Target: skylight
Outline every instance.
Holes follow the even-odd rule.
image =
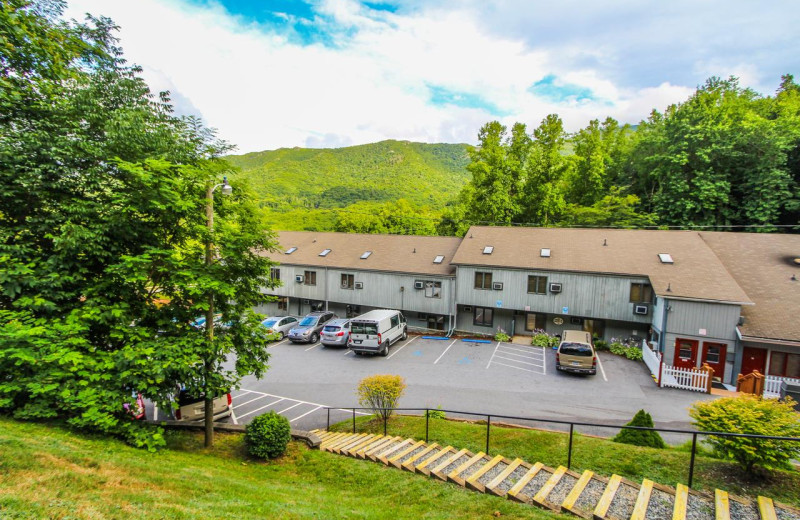
[[[331,249],[324,249],[319,255],[319,256],[324,257],[328,255],[331,251]]]
[[[551,255],[551,250],[548,248],[542,248],[540,251],[540,256],[542,257],[549,258]]]
[[[492,254],[493,250],[493,246],[485,246],[483,250],[483,254]]]
[[[285,253],[286,255],[291,254],[297,250],[299,248],[295,247],[290,247]]]
[[[437,264],[441,264],[443,262],[444,258],[444,256],[443,255],[440,255],[436,256],[433,262],[433,263]]]
[[[372,253],[372,251],[365,251],[360,257],[360,259],[367,259]]]
[[[673,259],[670,254],[664,253],[659,253],[658,256],[661,262],[665,264],[672,264],[674,263]]]

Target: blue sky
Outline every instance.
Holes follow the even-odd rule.
[[[742,84],[769,95],[776,90],[782,73],[800,74],[796,28],[800,23],[800,3],[793,0],[754,2],[747,0],[675,0],[668,2],[562,0],[558,2],[535,0],[405,0],[392,2],[345,0],[69,0],[69,16],[80,18],[84,12],[111,17],[121,28],[119,36],[127,59],[142,66],[144,76],[154,90],[170,90],[177,113],[199,115],[242,152],[298,146],[320,147],[353,145],[389,138],[429,142],[475,142],[480,126],[495,118],[508,125],[520,120],[533,129],[548,113],[560,114],[568,130],[575,131],[593,119],[611,116],[634,125],[652,111],[685,100],[708,76],[738,76]]]

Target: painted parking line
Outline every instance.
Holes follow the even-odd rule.
[[[402,345],[394,352],[387,357],[387,359],[390,359],[408,345],[420,337],[421,336],[415,336],[415,337],[408,341]]]
[[[348,349],[343,355],[345,355],[345,356],[353,353],[353,351]]]
[[[536,353],[526,352],[515,349],[508,349],[502,345],[498,350],[498,352],[513,356],[518,357],[525,359],[530,359],[541,360],[545,359],[543,355],[536,355]]]
[[[280,399],[261,407],[246,413],[239,416],[239,419],[243,419],[242,418],[262,410],[267,408],[284,400],[286,400],[282,398],[281,397]]]
[[[502,348],[508,350],[512,350],[529,354],[532,354],[544,356],[544,352],[540,351],[538,347],[534,349],[523,349],[502,345],[501,349]]]
[[[285,409],[278,412],[276,413],[281,414],[282,414],[292,409],[307,403],[301,401]]]
[[[598,355],[596,355],[597,362],[601,372],[601,374],[605,382],[608,382],[605,371],[604,370],[602,364],[600,360],[600,356]]]
[[[284,344],[288,342],[289,341],[288,338],[287,338],[280,341],[279,342],[269,346],[268,348],[273,348]]]
[[[498,361],[494,361],[495,366],[496,365],[500,365],[511,368],[537,374],[543,373],[537,370],[533,370],[516,366],[503,363]]]
[[[270,407],[280,402],[285,401],[296,403],[276,413],[282,414],[301,405],[306,405],[313,406],[313,409],[289,420],[290,423],[308,415],[323,408],[330,408],[323,404],[305,401],[263,392],[245,389],[240,389],[243,393],[259,395],[259,399],[269,397],[277,399],[269,404],[258,408],[254,410],[238,416],[238,420]],[[366,416],[371,414],[363,412],[355,411],[356,415]],[[352,410],[342,409],[335,410],[352,413]],[[244,394],[240,394],[232,398],[234,399],[241,398]],[[236,407],[255,401],[252,399],[246,402]]]
[[[437,364],[439,360],[443,357],[452,346],[454,344],[459,340],[456,339],[451,342],[440,356],[435,360],[433,364]]]
[[[316,343],[310,347],[303,350],[307,351],[311,350],[320,346],[321,346],[321,343],[319,342],[317,343]]]
[[[501,344],[502,343],[498,342],[488,363],[486,367],[487,370],[489,368],[496,353]]]
[[[233,409],[231,409],[231,414],[230,416],[232,421],[234,425],[238,425],[238,419],[235,414]]]
[[[268,396],[259,396],[242,403],[241,403],[233,407],[234,410],[252,402],[253,402],[264,398]],[[241,396],[237,396],[235,397],[239,397]]]
[[[504,357],[499,355],[498,354],[495,358],[522,364],[527,365],[539,367],[541,368],[543,365],[535,363],[533,363],[522,361],[516,359]]]
[[[290,423],[298,420],[322,408],[321,406],[317,406],[317,407],[299,416],[294,418],[289,421]]]

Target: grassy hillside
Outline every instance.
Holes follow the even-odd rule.
[[[369,461],[360,461],[307,449],[304,444],[291,443],[289,453],[279,460],[267,463],[248,459],[244,454],[241,435],[218,434],[214,451],[203,450],[201,434],[171,431],[168,435],[169,449],[153,454],[129,447],[115,440],[76,434],[59,428],[18,422],[0,417],[0,519],[119,519],[142,518],[175,519],[293,519],[316,518],[400,519],[493,518],[496,511],[504,518],[548,519],[556,517],[538,509],[467,491],[458,487],[382,466]]]
[[[229,162],[241,170],[233,176],[238,180],[245,180],[256,192],[275,229],[321,229],[336,216],[323,210],[344,208],[360,201],[386,202],[403,198],[421,207],[440,210],[443,205],[454,198],[469,178],[465,168],[468,163],[467,144],[429,144],[390,140],[377,143],[336,149],[307,149],[297,148],[258,152],[228,157]]]

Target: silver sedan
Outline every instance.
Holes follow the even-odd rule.
[[[290,316],[283,317],[268,317],[260,323],[267,328],[269,333],[278,333],[281,340],[285,338],[289,330],[296,326],[298,322],[297,318]]]

